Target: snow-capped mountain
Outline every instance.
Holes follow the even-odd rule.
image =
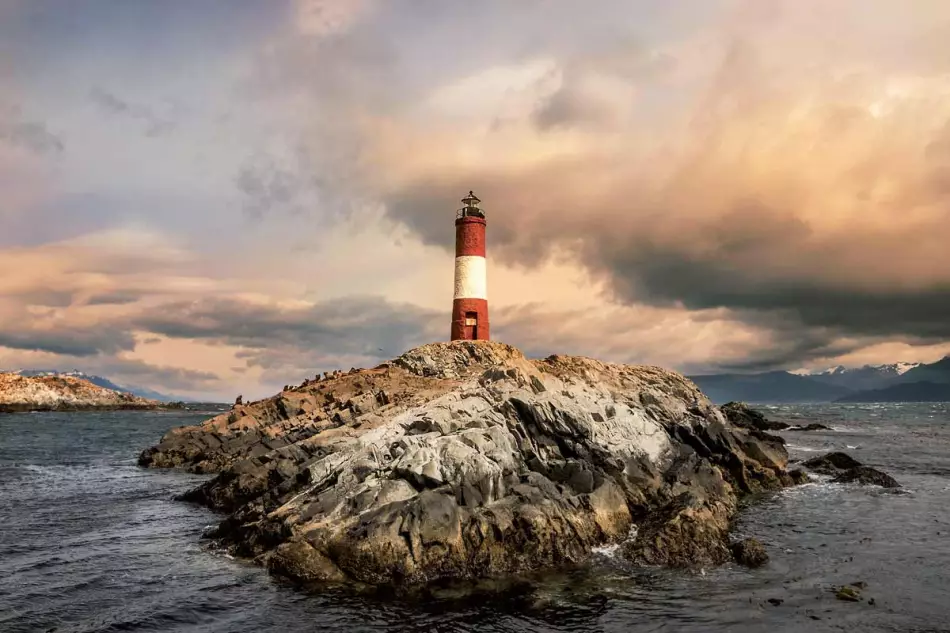
[[[837,366],[818,371],[800,369],[789,371],[776,371],[753,374],[717,374],[689,376],[710,398],[719,403],[735,400],[754,402],[828,402],[846,399],[856,402],[925,401],[950,401],[950,356],[931,364],[901,362],[852,368]]]
[[[898,363],[874,365],[867,365],[857,368],[848,368],[842,365],[838,365],[819,372],[810,373],[805,375],[822,375],[826,376],[852,374],[859,372],[868,373],[879,373],[885,375],[902,375],[911,369],[919,367],[922,363],[916,363],[898,362]]]
[[[809,375],[813,378],[825,383],[857,390],[879,389],[895,383],[899,378],[912,369],[918,367],[921,363],[913,363],[899,362],[889,364],[871,365],[855,368],[848,368],[840,365],[818,372]]]

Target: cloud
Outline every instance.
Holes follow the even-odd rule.
[[[108,292],[101,294],[97,294],[89,297],[86,303],[91,306],[106,305],[121,305],[134,303],[140,299],[141,295],[130,292]]]
[[[126,388],[146,388],[165,392],[191,394],[200,397],[205,394],[231,394],[226,382],[213,373],[147,363],[141,360],[110,356],[78,356],[46,352],[29,352],[5,350],[0,346],[0,371],[20,369],[53,369],[61,371],[79,370],[91,375],[100,375]]]
[[[237,356],[250,366],[265,369],[265,376],[297,376],[296,381],[311,373],[334,368],[342,360],[369,365],[397,356],[411,347],[445,337],[448,315],[407,304],[395,304],[378,297],[350,296],[315,304],[275,305],[232,300],[224,298],[168,304],[135,319],[134,326],[139,329],[171,338],[180,338],[233,346],[241,349]]]
[[[53,327],[31,327],[21,330],[6,327],[0,334],[0,347],[31,351],[39,351],[79,357],[84,357],[102,354],[111,354],[134,349],[136,341],[129,331],[117,331],[108,325],[96,327],[76,327],[65,325],[57,325]]]
[[[93,102],[101,108],[104,112],[115,115],[124,116],[144,123],[146,137],[159,137],[169,135],[176,127],[178,123],[169,117],[163,117],[155,114],[152,108],[144,105],[131,103],[97,86],[91,89],[89,95]]]
[[[936,0],[895,3],[888,0],[677,0],[607,0],[585,6],[570,0],[470,3],[289,0],[274,4],[165,2],[121,9],[98,2],[69,17],[21,2],[1,40],[0,83],[23,109],[0,109],[1,267],[18,273],[0,277],[0,332],[16,353],[104,364],[111,358],[164,368],[169,362],[221,378],[159,376],[223,391],[233,379],[246,387],[294,382],[318,370],[377,363],[421,342],[444,339],[449,299],[454,210],[467,190],[475,189],[488,213],[493,333],[538,355],[567,351],[689,369],[766,368],[910,349],[935,350],[949,340],[950,87],[947,39],[950,4]]]
[[[862,61],[860,48],[849,40],[838,57],[823,46],[804,48],[810,34],[830,35],[826,26],[811,24],[807,6],[773,2],[773,11],[745,16],[717,35],[649,53],[634,49],[618,55],[614,68],[643,59],[665,59],[657,71],[622,75],[634,95],[627,110],[598,109],[589,75],[614,73],[595,56],[560,63],[565,81],[522,124],[465,133],[446,119],[379,127],[376,152],[379,191],[390,216],[416,232],[426,243],[452,248],[451,228],[442,219],[462,192],[474,187],[488,210],[490,256],[508,265],[538,267],[556,253],[567,253],[606,285],[610,299],[618,304],[684,308],[695,311],[724,309],[747,325],[797,337],[795,345],[754,362],[767,364],[841,352],[882,337],[928,342],[950,337],[950,235],[947,138],[950,85],[944,74],[929,74],[930,57],[903,57],[902,66],[882,74],[867,63],[878,63],[879,41]],[[857,23],[858,6],[852,2],[823,10],[845,25]],[[875,23],[876,35],[898,48],[913,31],[889,32],[887,25]],[[931,9],[950,20],[950,10],[931,5]],[[934,16],[914,15],[919,27]]]
[[[372,8],[373,0],[295,0],[293,3],[295,24],[301,33],[310,36],[321,36],[325,37],[345,32]]]
[[[152,365],[136,359],[111,358],[102,360],[95,364],[96,372],[102,372],[108,377],[113,377],[121,381],[128,381],[130,385],[159,390],[183,391],[192,393],[219,389],[223,388],[222,379],[213,372],[199,371],[178,367]]]
[[[13,146],[26,149],[41,155],[60,154],[64,149],[64,144],[61,138],[49,131],[45,123],[27,120],[23,118],[20,107],[0,102],[0,140]]]

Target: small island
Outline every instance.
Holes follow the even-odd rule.
[[[101,387],[81,378],[69,376],[26,376],[15,373],[0,373],[0,413],[45,411],[145,410],[167,408],[166,404],[127,393]]]
[[[273,573],[299,581],[410,588],[452,581],[471,581],[585,562],[596,547],[614,545],[633,565],[704,566],[751,558],[740,554],[751,548],[731,542],[729,528],[743,496],[793,485],[808,478],[788,469],[784,439],[730,422],[729,416],[750,415],[740,407],[720,411],[684,376],[658,367],[611,364],[584,357],[555,356],[533,361],[511,346],[493,341],[459,340],[421,346],[375,368],[332,372],[284,389],[279,395],[257,402],[243,403],[199,425],[173,429],[138,458],[145,468],[176,467],[217,476],[182,497],[228,514],[210,535],[235,554],[267,566]]]

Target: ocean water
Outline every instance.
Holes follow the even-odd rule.
[[[630,568],[606,548],[588,568],[538,577],[498,595],[448,596],[410,601],[353,595],[340,592],[307,593],[271,578],[263,570],[210,549],[199,535],[217,519],[209,510],[173,500],[173,496],[197,484],[203,477],[174,472],[141,470],[135,456],[172,426],[197,422],[206,415],[186,412],[133,412],[0,415],[0,632],[185,631],[488,631],[950,631],[950,405],[832,405],[763,407],[771,418],[823,422],[834,430],[817,433],[784,432],[793,460],[840,449],[895,476],[906,488],[898,494],[875,488],[817,482],[761,498],[745,507],[735,527],[738,536],[755,536],[765,543],[772,561],[755,571],[731,566],[694,572]],[[867,583],[861,604],[835,600],[831,587],[859,581]]]

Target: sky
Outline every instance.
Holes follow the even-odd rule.
[[[943,0],[486,0],[0,0],[0,368],[77,369],[192,399],[257,398],[326,370],[373,366],[420,344],[448,339],[452,296],[454,212],[470,188],[482,199],[488,222],[488,280],[492,336],[537,357],[561,353],[669,367],[686,373],[811,369],[902,361],[932,362],[950,353],[950,5]]]

